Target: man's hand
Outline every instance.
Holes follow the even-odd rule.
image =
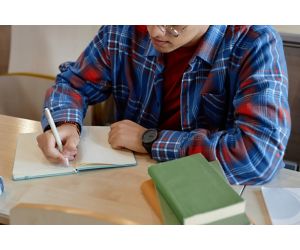
[[[122,120],[111,125],[111,130],[109,134],[109,137],[108,142],[111,144],[112,148],[119,149],[125,148],[136,152],[143,153],[148,153],[145,149],[142,144],[142,136],[143,134],[147,129],[141,126],[140,125],[129,120]]]
[[[37,138],[38,145],[48,160],[54,163],[65,163],[65,157],[73,161],[77,153],[77,147],[79,143],[80,139],[75,126],[71,124],[65,124],[58,127],[57,129],[63,144],[63,153],[59,152],[56,146],[56,142],[51,130],[49,130],[41,134]]]

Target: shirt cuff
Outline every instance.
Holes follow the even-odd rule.
[[[81,128],[82,126],[83,116],[81,112],[77,109],[73,109],[61,110],[53,111],[53,109],[49,108],[54,121],[55,122],[60,122],[67,121],[74,122],[78,123]],[[44,113],[43,112],[42,118],[42,122],[41,120],[43,130],[45,130],[48,125],[49,125],[46,117]]]
[[[153,143],[152,148],[152,158],[158,161],[165,161],[175,159],[180,157],[185,154],[182,150],[182,142],[187,138],[189,133],[187,132],[174,131],[166,130],[161,130],[158,139]]]
[[[176,131],[171,131],[167,130],[161,131],[159,137],[152,146],[152,158],[158,161],[164,161],[171,160],[190,155],[197,153],[202,153],[207,159],[207,160],[211,161],[216,159],[216,149],[218,142],[220,135],[221,137],[222,132],[216,132],[212,134],[207,130],[203,129],[198,129],[190,132]]]

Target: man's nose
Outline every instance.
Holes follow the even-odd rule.
[[[151,34],[149,34],[153,37],[160,37],[165,36],[166,32],[165,29],[161,28],[157,25],[153,25],[151,28]]]

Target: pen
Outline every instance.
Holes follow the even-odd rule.
[[[63,146],[57,129],[51,114],[49,109],[47,108],[45,108],[45,115],[47,119],[50,126],[52,132],[54,136],[58,149],[62,154],[63,151]],[[65,158],[66,162],[65,162],[68,167],[69,165],[69,163],[68,158]]]

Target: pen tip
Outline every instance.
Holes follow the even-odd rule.
[[[65,158],[65,164],[68,168],[69,164],[69,159],[67,158]]]

